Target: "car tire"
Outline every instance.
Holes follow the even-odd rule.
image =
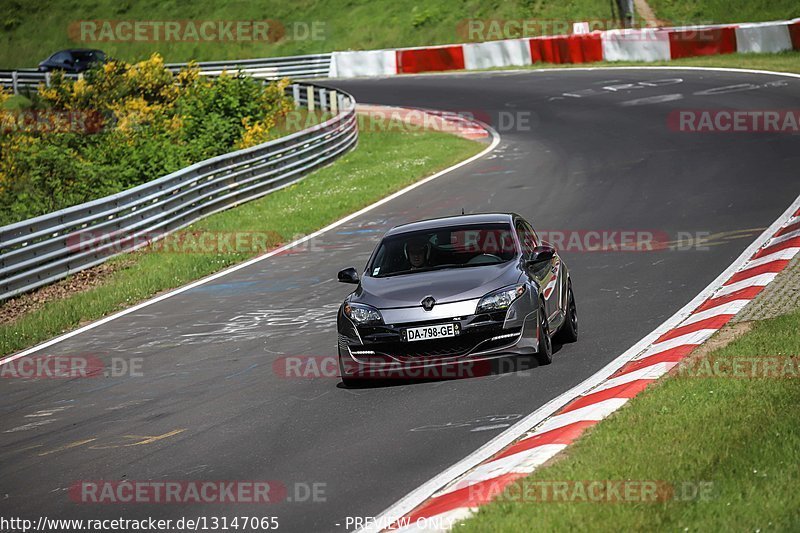
[[[361,379],[350,377],[341,376],[341,381],[344,386],[348,388],[354,388],[359,386],[363,382]]]
[[[553,353],[552,341],[550,336],[549,331],[544,303],[541,301],[538,316],[539,323],[538,332],[538,350],[536,356],[537,361],[541,367],[542,366],[552,363]]]
[[[559,330],[556,339],[559,343],[572,343],[578,341],[578,320],[575,300],[571,285],[571,282],[568,286],[568,291],[567,308],[564,323]]]

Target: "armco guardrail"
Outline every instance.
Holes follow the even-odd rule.
[[[289,78],[298,80],[305,79],[323,78],[329,76],[332,53],[270,58],[206,62],[196,63],[204,75],[215,76],[224,71],[233,72],[242,72],[261,79],[272,79]],[[36,87],[41,83],[49,84],[49,74],[32,69],[0,70],[0,85],[12,89],[16,95],[23,90],[30,90]],[[174,63],[165,65],[175,73],[187,65],[187,63]],[[78,77],[74,74],[68,74],[69,77]]]
[[[354,99],[348,94],[309,84],[296,84],[286,87],[298,106],[332,111],[336,115],[324,123],[257,146],[209,159],[123,192],[0,228],[0,301],[63,278],[74,273],[101,263],[120,253],[133,250],[206,216],[262,196],[295,182],[311,171],[332,161],[355,145],[358,138]]]
[[[330,68],[332,53],[321,54],[231,61],[196,62],[203,74],[212,76],[218,75],[225,70],[230,72],[241,71],[257,78],[276,79],[287,77],[293,79],[308,79],[328,77]],[[167,64],[167,67],[176,72],[187,65],[186,63]]]
[[[50,74],[40,72],[33,70],[25,69],[27,70],[12,70],[14,71],[4,70],[0,71],[0,85],[4,87],[12,89],[14,94],[18,94],[23,90],[29,91],[34,89],[41,83],[49,85]],[[76,75],[68,74],[67,77],[77,77]]]

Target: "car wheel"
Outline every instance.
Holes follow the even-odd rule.
[[[551,363],[553,354],[552,342],[549,331],[544,303],[542,302],[538,313],[539,317],[538,340],[538,351],[536,355],[536,359],[540,365],[547,365]]]
[[[578,320],[575,300],[571,285],[571,282],[568,286],[568,298],[567,309],[564,323],[560,329],[557,336],[557,341],[564,343],[576,342],[578,339]]]
[[[364,382],[360,379],[351,377],[341,376],[341,381],[344,386],[348,388],[357,387]]]

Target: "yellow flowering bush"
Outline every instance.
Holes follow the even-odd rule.
[[[11,98],[12,94],[11,92],[4,87],[0,87],[0,109],[4,105],[6,101]]]
[[[241,139],[234,145],[239,149],[247,148],[267,142],[270,138],[270,131],[275,125],[275,119],[271,117],[265,120],[252,122],[248,116],[242,119],[244,129]]]
[[[69,78],[57,72],[52,73],[49,86],[40,85],[33,99],[36,112],[66,118],[70,127],[65,131],[0,131],[0,226],[126,189],[177,170],[194,162],[239,148],[253,146],[268,141],[277,119],[293,108],[291,100],[283,95],[288,79],[268,84],[237,73],[227,73],[215,78],[201,75],[197,65],[191,64],[176,74],[166,68],[160,55],[154,53],[149,59],[132,64],[110,61],[87,72],[79,79]],[[103,128],[81,131],[80,127],[97,122],[98,116]],[[0,104],[8,98],[0,91]]]

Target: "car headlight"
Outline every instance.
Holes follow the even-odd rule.
[[[476,314],[487,313],[506,309],[510,306],[512,302],[525,293],[526,288],[524,284],[504,288],[488,294],[481,299],[477,306]]]
[[[356,304],[344,303],[344,314],[356,324],[359,325],[382,324],[383,320],[379,311],[373,307],[361,304]]]

